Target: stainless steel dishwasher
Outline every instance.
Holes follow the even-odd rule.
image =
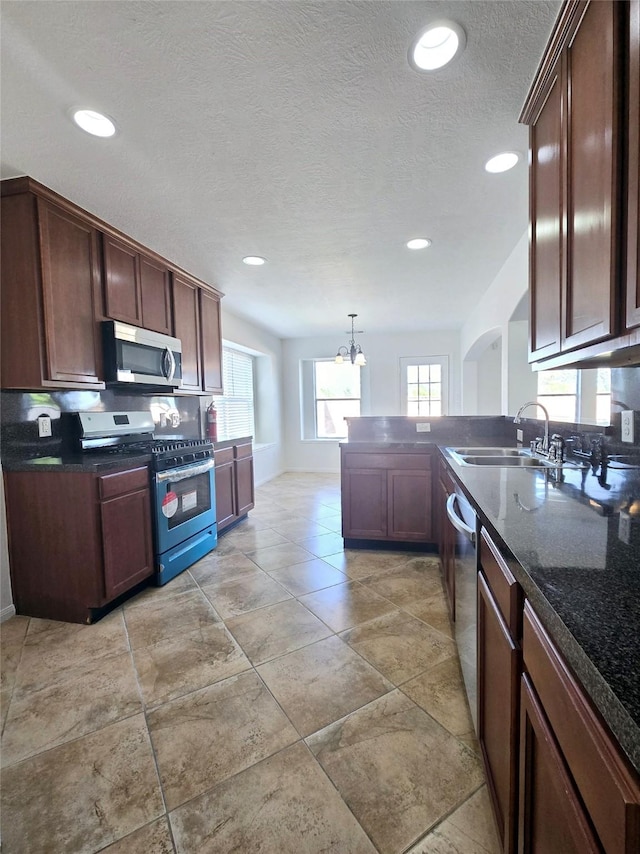
[[[474,727],[477,734],[477,588],[478,560],[476,548],[478,532],[478,522],[475,512],[461,491],[457,490],[449,496],[446,506],[447,515],[456,532],[455,555],[455,635],[464,682]]]

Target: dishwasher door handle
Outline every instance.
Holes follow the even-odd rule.
[[[471,543],[475,543],[476,531],[466,524],[456,513],[454,507],[455,503],[458,498],[457,494],[455,492],[448,496],[446,504],[446,510],[448,518],[455,529],[467,537]]]

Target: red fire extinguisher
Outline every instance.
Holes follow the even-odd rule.
[[[217,442],[217,413],[213,400],[206,409],[206,434],[208,439],[214,442]]]

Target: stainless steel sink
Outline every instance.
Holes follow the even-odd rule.
[[[541,459],[523,455],[521,456],[511,456],[497,457],[470,455],[460,455],[460,459],[463,465],[482,466],[514,467],[531,468],[546,468],[553,467],[554,464]]]
[[[458,448],[449,448],[450,451],[460,456],[464,456],[471,455],[477,457],[510,457],[529,456],[529,452],[523,448],[503,447],[486,447],[482,448],[464,447]]]

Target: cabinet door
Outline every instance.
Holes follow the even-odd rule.
[[[596,2],[589,5],[566,53],[567,87],[567,137],[566,274],[563,292],[563,310],[562,349],[566,350],[611,336],[615,331],[615,320],[618,237],[617,206],[618,193],[617,174],[620,137],[618,123],[619,77],[617,59],[620,54],[617,25],[619,12],[623,4],[612,2]]]
[[[198,287],[174,274],[173,279],[173,296],[175,335],[182,343],[182,382],[180,388],[185,390],[202,391],[200,361],[200,335]]]
[[[200,309],[202,353],[203,390],[213,393],[222,393],[223,389],[222,374],[222,352],[220,314],[220,301],[218,297],[204,290],[200,290]]]
[[[45,343],[48,370],[46,379],[51,381],[96,383],[100,381],[101,363],[95,308],[99,298],[100,271],[97,232],[81,219],[48,202],[38,199],[38,204],[41,250]]]
[[[628,329],[640,325],[640,146],[640,0],[631,0],[629,11],[628,103],[628,199],[626,287],[627,294],[626,307],[626,325]]]
[[[478,621],[477,625],[478,675],[478,737],[484,760],[489,790],[503,851],[508,854],[515,850],[516,836],[518,721],[518,703],[520,664],[520,653],[501,615],[483,574],[478,574]]]
[[[430,471],[411,471],[396,469],[387,472],[387,491],[388,513],[387,527],[388,537],[404,541],[414,541],[427,542],[432,540],[432,488]]]
[[[237,502],[237,516],[243,516],[254,507],[254,487],[253,456],[234,460]]]
[[[100,506],[102,526],[105,586],[106,598],[111,600],[153,574],[154,569],[151,527],[151,513],[149,488],[116,497],[111,500],[102,502]]]
[[[216,461],[215,471],[216,507],[216,517],[218,532],[237,518],[234,470],[234,464],[232,460],[231,462],[220,464]]]
[[[593,854],[601,851],[593,833],[587,816],[566,767],[540,703],[527,677],[523,675],[521,695],[520,792],[519,803],[518,853],[523,854]]]
[[[530,176],[530,361],[557,354],[560,350],[560,327],[562,260],[562,177],[563,171],[562,120],[564,99],[559,62],[550,78],[545,102],[530,132],[531,163]]]
[[[141,254],[139,260],[140,287],[142,314],[142,327],[168,335],[173,335],[173,326],[171,312],[169,277],[168,270],[163,265]]]
[[[140,292],[138,254],[134,248],[108,235],[103,235],[104,272],[105,276],[105,312],[107,317],[138,326],[142,326],[142,304]]]
[[[440,542],[439,547],[443,582],[449,611],[451,619],[455,621],[455,532],[447,516],[446,505],[450,490],[445,480],[441,478],[438,485],[438,501],[439,533]]]
[[[347,538],[384,538],[387,534],[387,471],[383,469],[377,470],[369,470],[343,469],[342,489],[343,536]]]

